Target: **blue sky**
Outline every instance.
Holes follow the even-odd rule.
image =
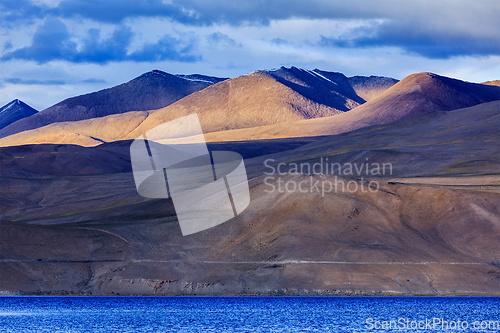
[[[429,0],[411,1],[393,0],[371,1],[312,0],[308,1],[286,0],[229,1],[222,0],[0,0],[0,106],[18,98],[40,110],[69,97],[105,88],[125,82],[145,72],[155,69],[184,74],[198,73],[223,77],[232,77],[260,69],[289,66],[342,72],[347,75],[382,75],[400,79],[415,72],[427,71],[475,82],[500,78],[500,1]]]

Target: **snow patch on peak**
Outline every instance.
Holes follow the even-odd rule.
[[[14,100],[9,103],[2,108],[0,110],[0,114],[4,113],[11,108],[16,104],[19,104],[19,100],[17,99],[15,100]]]
[[[273,68],[264,70],[264,72],[269,73],[269,74],[272,73],[276,72],[282,68],[284,68],[282,67],[280,68]],[[255,71],[251,73],[257,72],[259,71]]]
[[[14,100],[10,102],[2,107],[0,107],[0,115],[2,115],[2,117],[9,117],[14,114],[25,114],[29,115],[38,112],[38,111],[25,104],[21,101],[18,99],[14,99]]]
[[[208,83],[212,84],[213,82],[211,81],[199,79],[197,79],[186,77],[179,77],[181,78],[188,81],[197,82],[201,82]]]
[[[176,74],[175,76],[182,79],[193,82],[200,82],[204,83],[213,84],[218,83],[216,82],[220,81],[215,78],[211,79],[210,77],[196,74],[191,74],[187,75],[183,74]]]
[[[142,76],[146,77],[159,76],[168,77],[169,75],[169,74],[164,72],[160,70],[155,69],[142,75]]]
[[[338,83],[331,80],[327,78],[321,74],[317,72],[315,71],[317,70],[310,71],[309,69],[308,72],[321,78],[322,79],[327,81],[336,85],[338,85]]]

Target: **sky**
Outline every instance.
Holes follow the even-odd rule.
[[[385,76],[401,79],[413,73],[426,71],[474,82],[500,79],[500,1],[496,0],[385,0],[377,1],[355,0],[311,0],[305,1],[289,0],[61,0],[0,0],[0,107],[17,98],[37,109],[42,110],[69,97],[96,91],[126,82],[146,72],[156,69],[175,74],[202,74],[223,77],[233,77],[257,70],[292,66],[338,72],[348,75]]]

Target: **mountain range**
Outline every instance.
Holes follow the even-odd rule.
[[[347,77],[340,73],[282,67],[224,80],[197,75],[167,75],[153,71],[134,80],[161,80],[207,81],[206,86],[164,106],[142,109],[139,94],[134,109],[107,115],[105,105],[113,99],[115,88],[93,93],[107,103],[92,100],[88,95],[76,97],[75,108],[67,105],[67,114],[79,109],[78,119],[53,118],[55,106],[5,127],[14,134],[0,138],[0,293],[6,295],[304,295],[499,295],[500,259],[500,87],[491,82],[471,83],[426,72],[413,74],[399,81],[382,77]],[[192,113],[198,113],[209,149],[235,151],[243,155],[250,186],[250,205],[242,214],[218,226],[183,238],[171,199],[145,199],[137,194],[130,161],[130,141],[161,123]],[[390,164],[390,173],[381,174],[353,173],[312,172],[269,174],[270,169],[295,163],[313,165],[326,163],[357,166]],[[357,187],[320,193],[311,186],[325,182],[343,182]],[[307,191],[269,191],[278,178],[284,184],[307,184]],[[99,117],[90,105],[103,105]],[[362,190],[360,186],[371,181],[371,190]],[[26,121],[41,114],[43,121]]]
[[[372,97],[367,103],[359,96],[343,74],[317,70],[309,71],[293,67],[267,71],[259,71],[215,84],[194,93],[160,110],[130,112],[78,121],[54,123],[34,130],[29,130],[0,139],[0,146],[47,143],[61,143],[94,146],[106,142],[134,139],[148,130],[162,123],[193,113],[198,113],[207,141],[238,141],[338,134],[369,126],[380,125],[400,119],[431,111],[448,111],[500,99],[500,86],[471,83],[430,73],[419,73],[411,75],[381,92],[380,91],[395,81],[385,78],[367,77],[364,81],[359,77],[354,77],[357,90],[372,91]]]

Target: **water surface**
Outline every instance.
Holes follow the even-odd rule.
[[[349,297],[174,297],[0,297],[0,332],[7,332],[403,332],[463,331],[476,332],[500,332],[500,326],[493,327],[495,321],[500,321],[500,298],[434,298],[420,297],[416,298],[376,297],[357,298]],[[436,320],[443,321],[429,329],[429,324]],[[385,328],[392,320],[392,329]],[[422,329],[415,328],[419,323]],[[475,322],[478,329],[473,328]],[[485,323],[491,326],[485,328]]]

